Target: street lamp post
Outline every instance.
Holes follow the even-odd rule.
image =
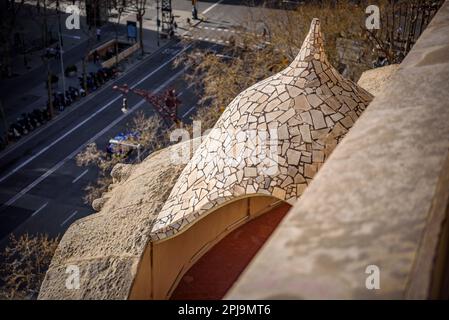
[[[197,3],[197,0],[192,0],[192,18],[196,20],[198,19]]]
[[[159,8],[160,10],[159,4],[159,0],[156,1],[157,5],[156,3],[157,15],[157,44],[159,48],[160,44],[160,35],[159,30],[161,22],[159,18]]]
[[[59,39],[60,53],[61,71],[62,77],[63,93],[64,99],[66,99],[66,95],[65,90],[66,86],[65,85],[65,75],[64,68],[63,57],[63,53],[61,39],[61,32],[59,32]]]
[[[63,53],[62,44],[63,46],[62,37],[61,26],[60,11],[59,0],[57,2],[58,17],[59,27],[59,55],[61,67],[62,82],[63,88],[63,94],[64,100],[66,100],[65,85],[65,76],[63,58]]]

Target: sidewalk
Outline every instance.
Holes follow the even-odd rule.
[[[21,114],[30,112],[36,108],[40,109],[45,107],[48,99],[45,84],[47,71],[42,61],[39,66],[40,53],[36,52],[33,57],[29,57],[28,64],[30,68],[26,68],[21,60],[23,57],[19,56],[15,58],[17,73],[24,73],[11,79],[0,80],[0,85],[2,89],[0,93],[8,125],[16,121]],[[71,78],[65,77],[65,84],[66,90],[69,86],[80,87],[78,78],[82,72],[82,58],[87,50],[87,35],[80,30],[67,30],[63,32],[64,50],[63,56],[64,68],[74,63],[78,69],[78,75]],[[156,20],[156,11],[155,6],[150,6],[146,12],[143,24],[144,28],[143,39],[145,54],[144,58],[169,42],[171,39],[159,39],[159,47]],[[186,19],[191,17],[190,11],[180,11],[174,10],[175,20],[179,26],[175,33],[180,35],[190,28]],[[126,39],[126,20],[136,21],[135,12],[127,11],[120,18],[119,39]],[[91,40],[94,44],[92,48],[98,47],[100,44],[115,38],[114,28],[109,24],[102,27],[102,41]],[[63,91],[60,60],[55,58],[50,63],[50,70],[59,77],[58,85],[52,92]],[[142,60],[140,49],[131,56],[120,63],[120,67],[124,72]],[[94,71],[100,68],[100,64],[88,63],[87,72]],[[4,133],[3,123],[0,127],[0,134]],[[65,21],[65,15],[61,14],[61,20]],[[198,23],[198,21],[192,21],[192,23]]]
[[[47,49],[43,48],[38,50],[33,50],[27,53],[25,58],[23,54],[18,54],[12,59],[13,65],[13,77],[0,79],[0,96],[8,123],[13,122],[22,112],[28,112],[28,106],[31,106],[31,110],[41,104],[45,107],[46,101],[40,101],[42,96],[46,96],[45,82],[47,77],[47,68],[42,57]],[[67,14],[61,13],[61,23],[64,27],[62,31],[62,36],[64,55],[64,67],[73,64],[77,64],[85,54],[87,46],[88,35],[83,29],[77,30],[69,30],[65,29],[65,21]],[[38,43],[41,44],[41,35],[36,17],[30,19],[26,17],[37,13],[37,9],[33,6],[25,4],[21,12],[21,25],[22,33],[26,33],[27,45]],[[47,17],[48,25],[48,29],[52,38],[56,41],[58,37],[59,28],[58,17],[54,8],[49,8]],[[59,76],[61,69],[60,60],[55,58],[51,58],[47,61],[51,72]],[[104,36],[105,40],[112,38],[112,33],[105,31]],[[52,46],[57,46],[58,42],[54,42]],[[83,25],[84,20],[80,21]],[[60,10],[64,10],[63,6]]]
[[[189,4],[185,10],[180,10],[174,9],[172,10],[174,18],[174,20],[178,26],[177,31],[176,29],[174,34],[181,35],[195,25],[201,22],[201,20],[192,20],[191,5]],[[144,17],[143,22],[143,27],[145,30],[149,30],[157,32],[157,15],[156,4],[153,0],[146,8]],[[136,21],[136,11],[129,9],[125,10],[120,19],[121,23],[126,24],[126,20]],[[189,19],[190,20],[190,24],[186,21]],[[158,19],[162,20],[161,15]],[[198,15],[201,16],[200,12]]]
[[[33,109],[38,108],[40,109],[45,107],[48,99],[48,93],[45,85],[46,71],[43,78],[37,84],[25,92],[20,90],[20,94],[9,95],[7,98],[3,100],[3,106],[8,124],[14,123],[19,116],[23,113],[31,112]],[[120,69],[124,72],[137,63],[142,60],[140,49],[133,54],[133,55],[122,61],[119,64]],[[82,62],[79,60],[76,64],[78,71],[76,76],[72,77],[65,77],[65,85],[66,91],[70,85],[79,89],[79,78],[82,74]],[[63,84],[60,66],[60,60],[57,58],[57,66],[52,69],[59,78],[58,85],[51,90],[54,92],[63,91]],[[144,41],[144,45],[146,52],[145,56],[147,56],[158,49],[157,45]],[[89,62],[86,67],[87,73],[91,72],[95,72],[102,67],[100,63]],[[95,47],[114,38],[111,34]],[[166,44],[169,40],[161,40],[160,45],[162,46]],[[64,56],[64,68],[69,65]],[[68,55],[71,53],[65,53]]]
[[[19,15],[20,23],[17,32],[25,43],[27,53],[23,55],[22,49],[13,49],[14,56],[12,60],[13,69],[11,78],[0,78],[0,86],[5,89],[12,83],[20,81],[21,85],[28,78],[30,74],[33,75],[45,65],[42,57],[47,49],[42,47],[43,43],[42,34],[42,18],[35,7],[25,3]],[[67,30],[65,27],[65,21],[68,15],[64,13],[65,6],[61,5],[62,11],[60,15],[62,40],[63,48],[65,52],[69,52],[83,43],[89,38],[85,27],[78,30]],[[47,28],[49,33],[47,41],[47,47],[58,47],[59,23],[58,14],[54,8],[48,8],[47,21]],[[0,92],[0,98],[5,99],[4,92]],[[81,18],[81,25],[85,26],[85,19]],[[54,64],[56,59],[49,59],[50,64]],[[43,9],[40,9],[41,15]]]

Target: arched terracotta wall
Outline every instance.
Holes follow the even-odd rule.
[[[197,261],[185,274],[172,294],[170,299],[177,300],[191,300],[222,299],[251,261],[284,217],[290,208],[290,204],[284,203],[273,208],[269,211],[253,219],[231,232],[227,235]]]
[[[221,207],[205,216],[190,227],[170,238],[155,242],[150,242],[147,247],[137,268],[137,273],[129,295],[129,299],[168,299],[186,272],[205,254],[216,244],[234,230],[251,220],[271,210],[284,202],[272,197],[262,195],[238,199]]]

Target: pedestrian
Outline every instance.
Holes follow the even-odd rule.
[[[96,30],[97,41],[100,41],[101,39],[101,30],[102,29],[98,28]]]
[[[121,111],[124,113],[127,113],[128,109],[128,105],[127,98],[125,97],[123,97],[122,103],[122,107]]]

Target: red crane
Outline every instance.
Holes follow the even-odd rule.
[[[126,95],[131,92],[144,98],[148,103],[152,105],[158,114],[166,121],[171,121],[179,126],[181,122],[177,115],[178,106],[180,105],[181,101],[177,98],[176,94],[175,89],[167,89],[164,93],[160,94],[155,94],[143,89],[132,89],[126,84],[120,86],[116,85],[111,88],[116,91],[120,91],[122,94]],[[127,105],[123,107],[127,110]]]

